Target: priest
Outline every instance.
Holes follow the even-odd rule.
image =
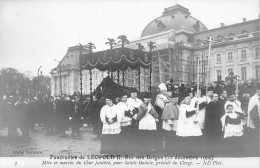
[[[207,141],[210,145],[213,145],[219,143],[222,137],[222,128],[221,117],[223,116],[222,112],[222,108],[218,101],[218,93],[216,92],[213,93],[212,101],[208,104],[206,108],[205,121],[205,134]]]
[[[155,134],[157,129],[156,124],[159,120],[158,119],[158,115],[151,103],[151,96],[150,94],[146,94],[144,97],[144,101],[139,108],[138,114],[136,114],[137,119],[139,122],[139,129],[140,145],[139,149],[141,149],[144,154],[149,154],[146,152],[149,152],[154,151],[156,146],[155,142],[155,138],[157,135]]]
[[[172,151],[173,149],[173,147],[177,147],[177,138],[176,134],[178,122],[179,116],[179,105],[177,104],[178,102],[178,94],[170,94],[170,102],[166,104],[161,117],[162,121],[162,129],[164,130],[165,136],[165,149],[168,151]]]

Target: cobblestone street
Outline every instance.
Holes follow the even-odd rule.
[[[71,131],[67,131],[66,134],[68,136],[62,138],[57,135],[48,135],[43,127],[36,127],[36,131],[33,132],[30,139],[26,140],[19,136],[16,138],[9,138],[6,136],[7,132],[6,128],[0,131],[0,157],[15,157],[19,156],[24,157],[48,157],[51,155],[80,155],[95,154],[99,154],[100,144],[100,140],[95,140],[96,135],[92,133],[92,128],[86,127],[81,128],[81,137],[71,137],[70,132]]]

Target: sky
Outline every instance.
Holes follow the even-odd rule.
[[[242,19],[253,20],[259,18],[259,0],[83,0],[18,0],[0,0],[0,68],[7,67],[11,67],[19,70],[23,72],[30,71],[33,75],[37,75],[37,71],[40,65],[43,75],[49,75],[50,71],[58,64],[54,60],[61,60],[66,53],[68,47],[78,45],[78,43],[85,44],[90,42],[94,43],[97,49],[95,51],[103,50],[110,48],[105,43],[109,37],[115,39],[120,35],[126,35],[130,41],[138,38],[147,24],[154,19],[162,15],[164,8],[176,5],[176,2],[181,5],[189,9],[191,15],[202,22],[209,29],[220,27],[220,23],[224,22],[226,26],[242,22]]]

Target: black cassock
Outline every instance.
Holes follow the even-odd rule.
[[[221,138],[222,132],[222,127],[221,118],[223,114],[222,110],[223,110],[221,106],[223,105],[218,102],[214,102],[212,101],[206,106],[205,123],[205,134],[210,138]]]

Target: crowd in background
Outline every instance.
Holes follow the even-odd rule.
[[[93,127],[93,132],[97,135],[97,139],[101,139],[101,153],[129,153],[173,150],[182,150],[178,148],[192,144],[195,146],[199,146],[201,142],[210,145],[219,144],[224,138],[226,143],[236,149],[241,143],[235,146],[238,137],[248,137],[253,138],[252,144],[257,145],[260,107],[260,87],[246,84],[238,86],[238,93],[235,81],[227,80],[225,83],[217,81],[207,86],[185,85],[183,84],[179,85],[175,84],[170,80],[166,84],[162,83],[158,86],[160,91],[153,96],[147,93],[143,96],[135,90],[131,90],[130,94],[126,93],[121,93],[116,95],[104,95],[99,91],[93,96],[82,100],[79,94],[75,94],[71,96],[64,95],[60,97],[26,98],[16,95],[4,95],[0,107],[0,129],[8,127],[8,137],[16,137],[20,134],[25,138],[29,138],[37,126],[41,126],[45,128],[47,134],[56,134],[62,137],[67,137],[66,130],[71,129],[72,131],[71,136],[80,136],[80,129],[84,124]]]

